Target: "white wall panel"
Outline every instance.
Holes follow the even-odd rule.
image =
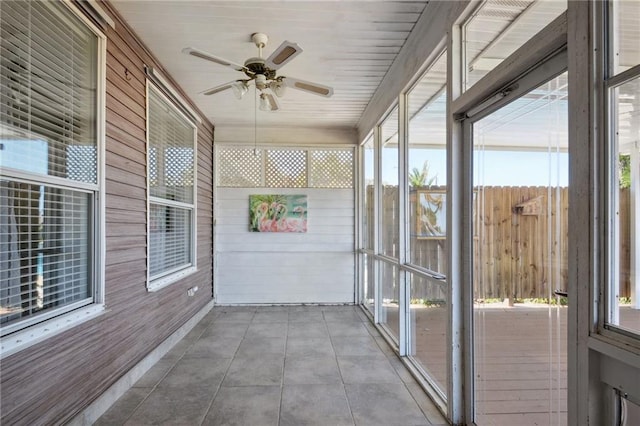
[[[354,189],[217,188],[216,261],[216,301],[220,304],[339,303],[353,303],[355,283],[354,270]],[[253,194],[307,194],[308,233],[261,233],[249,232],[249,197]]]
[[[357,143],[357,132],[351,128],[341,128],[337,129],[331,128],[295,127],[288,126],[286,127],[261,127],[259,130],[259,140],[261,144],[277,144],[281,146],[284,144],[293,144],[300,147],[301,140],[310,145],[314,144],[327,145],[340,144],[353,145]],[[229,143],[253,146],[255,134],[253,126],[229,126],[222,122],[216,126],[216,143]]]

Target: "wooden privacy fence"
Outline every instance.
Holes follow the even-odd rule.
[[[553,297],[554,290],[567,290],[568,188],[526,187],[482,187],[474,191],[474,269],[474,299],[520,299]],[[420,221],[429,220],[420,210],[419,196],[420,192],[444,193],[445,187],[428,187],[410,190],[409,224],[410,234],[408,261],[446,275],[446,239],[424,234]],[[382,192],[381,235],[382,253],[396,257],[399,249],[397,235],[398,223],[397,186],[385,186]],[[630,238],[628,214],[629,190],[624,188],[620,192],[620,222],[623,226],[620,231],[621,242],[620,251],[620,297],[630,297],[629,263],[630,259]],[[432,280],[412,274],[411,299],[446,300],[446,287]],[[383,299],[397,300],[397,268],[386,267],[380,269]],[[372,223],[373,211],[373,192],[370,186],[366,192],[367,196],[365,214],[367,223]],[[373,227],[367,226],[367,238],[373,242]],[[369,262],[369,274],[373,272],[374,262]]]
[[[555,290],[565,290],[567,285],[568,194],[567,188],[525,187],[484,187],[476,192],[476,204],[474,246],[474,275],[475,297],[479,299],[496,298],[500,299],[535,298],[552,298]]]

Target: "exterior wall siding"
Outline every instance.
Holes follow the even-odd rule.
[[[146,155],[146,113],[144,64],[163,70],[121,19],[104,3],[105,8],[116,22],[116,29],[106,26],[105,31],[107,37],[105,175],[106,225],[105,292],[106,313],[1,360],[0,394],[0,424],[55,424],[69,421],[209,302],[212,298],[213,235],[213,126],[206,121],[198,125],[197,170],[197,272],[156,292],[146,291],[147,220]],[[197,285],[199,289],[192,298],[187,296],[187,289]]]

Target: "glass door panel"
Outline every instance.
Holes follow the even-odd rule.
[[[385,119],[380,127],[381,148],[380,152],[381,190],[380,210],[379,253],[390,258],[398,259],[400,249],[399,244],[400,211],[399,196],[399,170],[398,119],[398,107],[396,106]],[[380,316],[379,321],[395,339],[399,341],[400,318],[399,313],[399,267],[391,261],[379,261],[379,281],[380,295],[378,303]]]
[[[362,279],[363,287],[363,299],[362,304],[373,316],[375,311],[375,284],[374,261],[370,255],[366,254],[361,254],[362,264],[362,271],[363,275]]]
[[[380,274],[380,301],[381,305],[380,312],[380,319],[379,323],[384,326],[389,333],[398,341],[400,333],[399,332],[399,269],[397,265],[384,261],[378,261]]]
[[[442,395],[447,395],[447,337],[446,333],[448,317],[447,299],[447,283],[443,280],[438,280],[413,273],[406,273],[410,281],[410,310],[411,350],[410,354],[418,363],[438,389],[442,392]]]
[[[396,107],[383,122],[380,128],[381,140],[381,205],[380,209],[381,218],[380,241],[380,247],[379,252],[384,255],[395,258],[398,258],[399,248],[398,242],[399,234],[399,194],[398,190],[399,176],[398,167],[399,163],[398,130],[398,108]]]
[[[363,174],[362,191],[363,206],[362,213],[363,235],[363,246],[365,249],[374,250],[374,230],[375,226],[374,217],[374,146],[373,136],[365,141],[362,147]]]
[[[374,178],[375,160],[374,140],[373,135],[366,140],[362,146],[362,182],[361,186],[362,194],[362,240],[363,248],[372,252],[374,248],[375,222],[374,214],[375,202]],[[361,303],[368,309],[371,314],[374,314],[375,281],[374,266],[373,258],[366,254],[361,254],[362,288],[362,298]]]
[[[473,124],[473,185],[475,194],[474,237],[474,282],[473,329],[475,418],[478,425],[558,425],[567,423],[566,343],[567,299],[558,295],[566,291],[567,279],[568,143],[567,100],[567,78],[564,74],[531,91]]]
[[[640,222],[638,218],[640,207],[640,131],[640,76],[613,88],[613,102],[615,134],[615,149],[611,161],[613,183],[609,195],[612,200],[615,220],[614,231],[611,236],[611,264],[613,268],[608,297],[609,308],[607,312],[607,323],[640,336],[640,241],[638,230]]]
[[[408,163],[409,211],[409,232],[407,261],[413,265],[446,275],[446,256],[447,250],[446,229],[446,181],[447,177],[446,158],[446,73],[447,56],[445,52],[438,58],[427,72],[408,93],[407,100],[409,121],[408,126]]]

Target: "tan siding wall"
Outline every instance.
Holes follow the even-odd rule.
[[[166,338],[209,302],[212,297],[212,267],[213,251],[212,240],[213,200],[212,191],[213,127],[208,121],[198,126],[197,233],[198,272],[157,292],[146,292],[146,149],[145,133],[146,113],[144,64],[162,69],[138,42],[116,15],[112,15],[117,21],[116,29],[107,28],[106,137],[106,236],[105,283],[107,312],[101,316],[2,360],[0,384],[1,393],[0,424],[54,424],[70,420]],[[187,297],[187,289],[195,285],[201,289],[192,297]]]

